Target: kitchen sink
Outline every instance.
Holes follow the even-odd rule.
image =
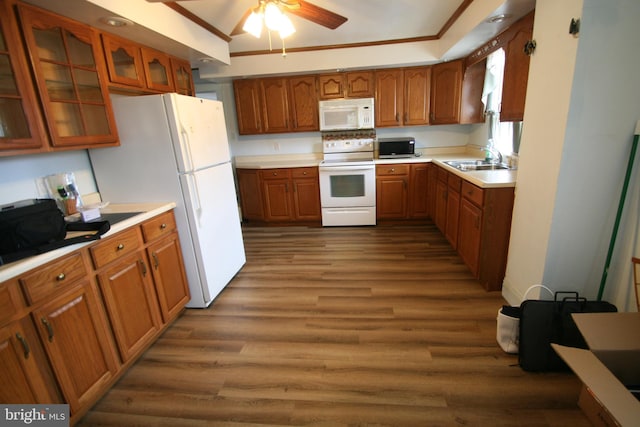
[[[444,163],[457,169],[463,171],[473,171],[496,170],[500,170],[509,169],[509,167],[502,163],[493,163],[482,160],[463,160],[461,161],[445,161]]]

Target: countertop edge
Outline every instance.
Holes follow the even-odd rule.
[[[122,204],[111,204],[100,210],[104,213],[141,212],[141,213],[112,225],[110,229],[102,238],[107,238],[119,232],[131,227],[139,224],[162,213],[172,210],[177,206],[174,202],[162,202],[158,203]],[[6,265],[0,266],[0,283],[10,280],[21,274],[87,246],[96,242],[94,241],[84,243],[80,243],[68,246],[17,261]]]

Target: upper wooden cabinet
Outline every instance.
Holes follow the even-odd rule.
[[[412,68],[377,70],[375,74],[375,110],[377,127],[387,127],[409,125],[429,125],[430,97],[430,81],[431,71],[430,67],[415,67]]]
[[[102,38],[110,82],[117,83],[142,88],[146,87],[143,62],[140,47],[136,44],[128,40],[105,33],[103,33]]]
[[[486,71],[486,59],[485,59],[465,68],[462,87],[461,101],[460,124],[483,123],[485,118],[484,111],[485,107],[482,101],[482,96]]]
[[[289,112],[287,82],[286,78],[268,78],[266,79],[260,79],[259,85],[262,104],[263,124],[263,131],[266,133],[280,133],[290,131]]]
[[[172,77],[171,61],[169,55],[156,50],[144,47],[142,50],[142,56],[146,81],[148,88],[164,92],[172,92],[174,88]]]
[[[319,88],[319,100],[343,98],[354,98],[373,97],[375,92],[374,83],[374,73],[371,69],[364,71],[358,71],[342,73],[323,74],[318,76]]]
[[[318,105],[316,80],[315,76],[297,76],[272,78],[233,80],[239,133],[244,135],[249,134],[294,132],[303,131],[319,131],[318,118]]]
[[[46,132],[33,87],[29,74],[28,68],[13,11],[9,1],[0,0],[0,156],[45,150],[47,146]]]
[[[448,62],[432,65],[431,96],[431,124],[454,124],[459,123],[463,72],[463,60],[457,60]]]
[[[317,89],[317,78],[314,76],[300,76],[296,77],[292,77],[288,79],[288,86],[290,101],[289,105],[290,115],[292,122],[292,129],[296,131],[315,131],[319,130],[319,119]]]
[[[53,147],[86,148],[102,145],[118,145],[117,131],[108,93],[106,68],[99,36],[93,28],[69,19],[20,3],[18,7],[24,36],[30,56],[36,83],[43,106]]]
[[[532,39],[534,17],[534,13],[532,12],[520,20],[510,28],[507,34],[511,36],[505,46],[505,62],[500,119],[502,121],[523,121],[530,58],[524,51],[525,44]]]
[[[191,67],[189,61],[171,57],[171,67],[173,80],[175,88],[175,92],[185,95],[193,96],[195,95],[195,91]]]
[[[245,135],[262,133],[262,123],[261,118],[262,114],[259,89],[258,80],[254,79],[233,80],[235,102],[239,135]]]

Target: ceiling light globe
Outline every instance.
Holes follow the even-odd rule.
[[[262,14],[252,11],[252,12],[247,19],[243,27],[243,30],[249,33],[255,37],[260,39],[262,28]]]
[[[296,31],[291,21],[287,16],[283,14],[282,16],[281,23],[279,30],[279,34],[282,39],[286,38],[292,34]]]
[[[281,22],[284,15],[282,13],[277,5],[270,2],[265,6],[264,17],[265,24],[269,30],[276,31],[280,30]]]

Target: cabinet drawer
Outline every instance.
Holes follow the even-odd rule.
[[[21,317],[25,307],[17,281],[13,280],[0,284],[0,326],[18,318]]]
[[[461,187],[462,179],[456,175],[452,174],[449,174],[448,179],[448,184],[449,188],[456,192],[460,192]]]
[[[394,165],[376,165],[376,174],[381,176],[398,175],[407,175],[409,172],[409,164],[398,164]]]
[[[148,242],[156,239],[162,236],[167,235],[174,231],[176,228],[175,218],[173,212],[169,211],[147,221],[142,224],[142,231],[145,242]]]
[[[137,227],[121,232],[114,236],[104,240],[90,248],[91,255],[96,268],[99,268],[113,261],[138,250],[141,246],[141,238],[139,228]]]
[[[53,293],[65,287],[86,276],[86,270],[84,260],[82,253],[78,251],[67,256],[52,263],[26,274],[19,279],[21,283],[28,302],[28,303],[33,304],[49,296]]]
[[[483,203],[483,193],[484,193],[482,189],[466,181],[462,182],[462,188],[461,192],[463,197],[467,199],[479,207],[482,207]]]
[[[316,167],[306,167],[304,168],[296,168],[291,170],[291,174],[293,178],[314,178],[318,176],[318,168]]]
[[[283,168],[278,168],[276,169],[265,169],[261,170],[261,176],[263,180],[273,179],[277,179],[290,178],[291,174],[289,169]]]

